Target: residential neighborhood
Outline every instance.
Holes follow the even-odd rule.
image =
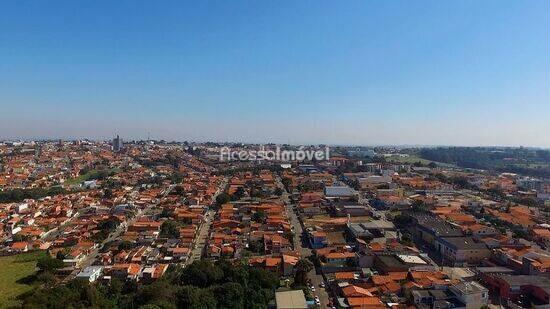
[[[1,0],[0,11],[0,309],[415,309],[550,309],[550,1],[532,0],[253,1]]]
[[[38,260],[38,285],[66,285],[80,279],[94,286],[110,286],[116,281],[144,286],[163,283],[179,272],[192,271],[200,263],[241,265],[266,272],[278,282],[264,305],[274,308],[393,308],[414,306],[419,308],[546,307],[550,298],[546,277],[550,269],[548,209],[550,182],[510,173],[495,173],[435,163],[402,163],[382,154],[383,148],[361,159],[342,149],[330,160],[318,162],[294,161],[217,161],[214,155],[221,146],[131,142],[52,141],[2,144],[0,221],[2,242],[1,253],[7,257],[39,252],[43,257]]]

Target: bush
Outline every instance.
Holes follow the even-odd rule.
[[[231,197],[226,193],[224,192],[216,196],[216,202],[218,205],[222,205],[231,201]]]

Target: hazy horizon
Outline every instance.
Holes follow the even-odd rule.
[[[136,143],[150,141],[156,142],[163,141],[166,143],[182,143],[186,142],[200,144],[208,143],[227,144],[260,145],[268,145],[270,144],[295,146],[324,145],[332,147],[360,147],[371,148],[382,147],[411,148],[463,147],[476,148],[524,148],[550,150],[550,147],[521,145],[517,146],[505,145],[460,145],[438,144],[353,144],[331,143],[290,143],[267,141],[251,141],[221,140],[205,140],[175,139],[149,138],[133,138],[125,139],[124,136],[118,136],[126,143]],[[117,135],[111,137],[99,138],[75,137],[36,137],[22,138],[0,139],[0,142],[55,142],[60,140],[68,142],[73,141],[80,141],[101,142],[110,143]]]
[[[316,2],[207,1],[203,2],[81,1],[12,1],[0,3],[0,139],[83,138],[107,140],[118,134],[126,140],[225,141],[231,142],[352,145],[498,146],[550,148],[550,42],[548,38],[550,2],[538,1],[400,1],[384,2],[352,1],[344,3]]]

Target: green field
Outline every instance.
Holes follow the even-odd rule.
[[[0,257],[0,308],[5,308],[18,305],[19,304],[16,297],[26,292],[30,291],[33,287],[18,281],[36,273],[36,261],[41,257],[45,256],[45,251],[36,251],[34,252],[26,253],[10,256]]]
[[[418,162],[419,162],[426,165],[434,161],[432,161],[421,158],[415,155],[410,155],[406,157],[403,157],[398,155],[394,155],[390,157],[386,157],[386,160],[391,162],[395,162],[411,164]]]
[[[115,174],[119,172],[120,172],[120,170],[116,168],[111,168],[113,169],[103,170],[91,170],[82,175],[79,176],[65,181],[65,185],[76,185],[88,180],[99,179],[107,177]]]
[[[406,157],[402,157],[397,155],[394,155],[390,157],[386,157],[387,162],[393,162],[407,164],[413,164],[419,162],[424,165],[427,165],[433,162],[437,164],[438,166],[449,167],[454,167],[454,165],[430,160],[424,159],[420,157],[415,154],[410,154],[410,155]]]

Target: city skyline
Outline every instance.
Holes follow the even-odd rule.
[[[352,0],[345,5],[313,2],[213,2],[197,3],[170,1],[159,4],[132,1],[80,3],[70,1],[50,3],[16,1],[0,4],[0,135],[0,139],[86,138],[107,140],[118,134],[126,140],[142,139],[264,143],[360,145],[528,146],[550,148],[550,112],[550,44],[545,35],[550,23],[545,14],[550,8],[550,3],[533,1],[440,2],[436,1],[377,3]]]

